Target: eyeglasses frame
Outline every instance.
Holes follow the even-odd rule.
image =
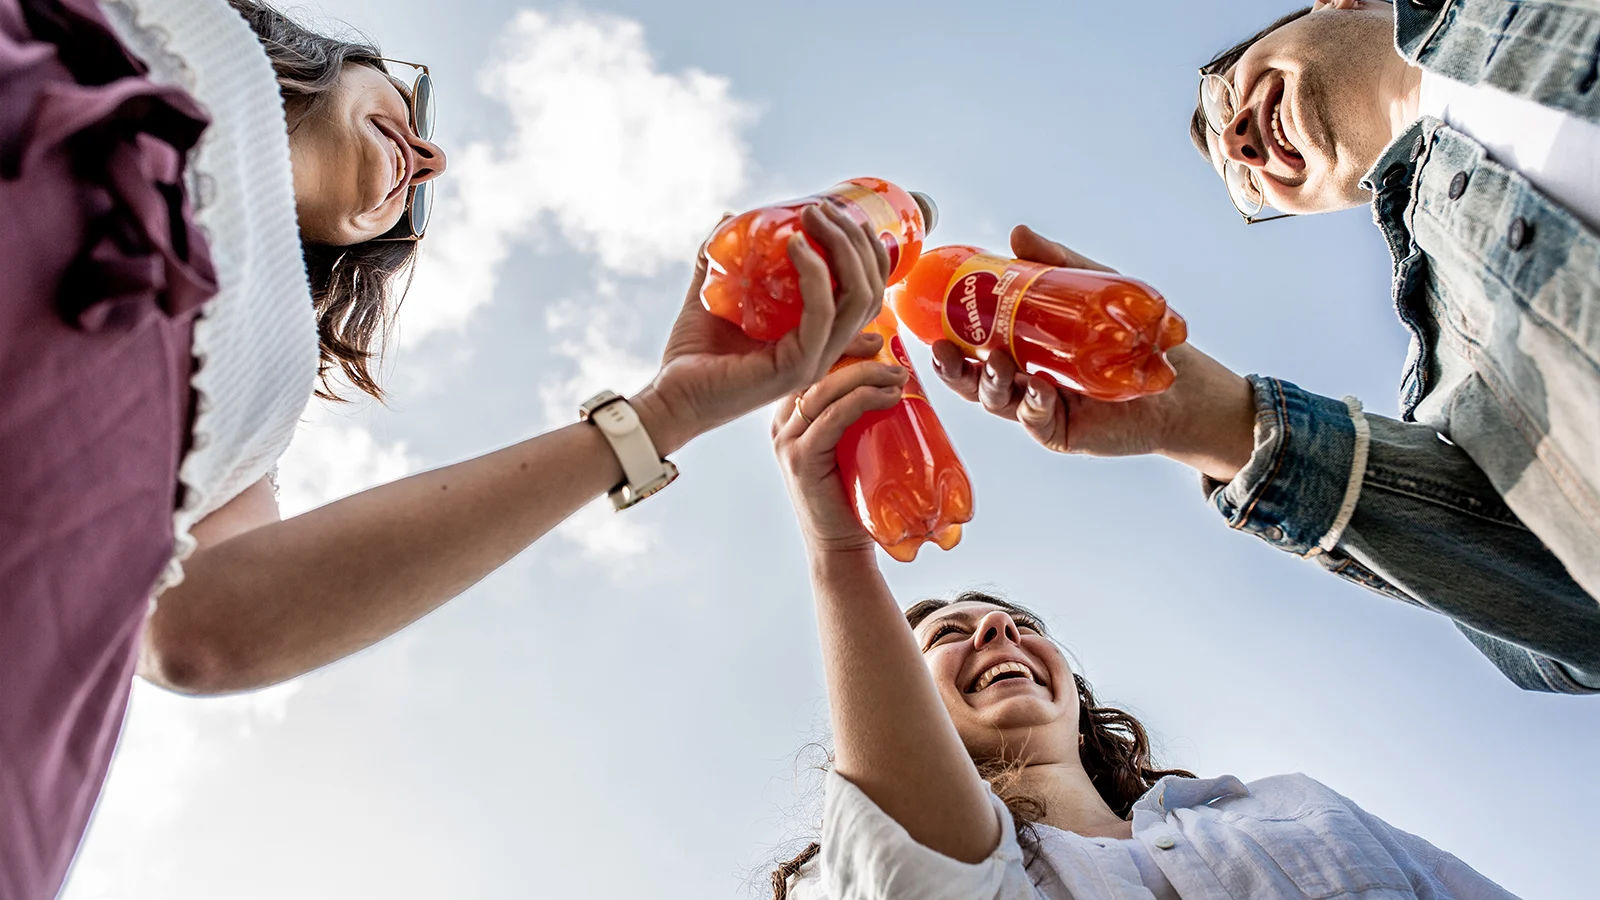
[[[1227,167],[1231,165],[1239,167],[1243,172],[1246,179],[1263,199],[1262,204],[1253,212],[1247,212],[1234,195],[1233,190],[1228,190],[1230,201],[1247,225],[1252,225],[1292,217],[1293,213],[1281,213],[1264,217],[1258,214],[1266,208],[1265,194],[1258,176],[1252,168],[1228,159],[1224,156],[1222,160],[1224,182],[1227,183]],[[1218,147],[1222,145],[1223,129],[1213,122],[1206,103],[1206,88],[1211,79],[1215,79],[1225,87],[1230,105],[1234,108],[1236,116],[1240,101],[1237,88],[1224,75],[1201,68],[1199,72],[1200,80],[1198,91],[1201,111],[1207,127],[1218,139]]]

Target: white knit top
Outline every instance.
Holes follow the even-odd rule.
[[[189,160],[189,194],[198,227],[207,235],[220,292],[208,303],[193,330],[197,408],[190,449],[178,470],[185,496],[174,517],[176,551],[155,593],[181,581],[181,563],[195,548],[190,528],[269,473],[288,444],[315,387],[319,356],[316,323],[300,242],[283,102],[268,57],[245,20],[224,0],[101,0],[101,6],[123,43],[150,66],[153,81],[182,86],[205,108],[212,121]]]

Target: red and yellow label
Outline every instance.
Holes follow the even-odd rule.
[[[860,185],[845,182],[815,196],[829,202],[848,215],[859,224],[869,225],[888,252],[889,268],[892,273],[898,268],[902,252],[902,244],[906,239],[903,222],[899,214],[885,197]]]
[[[1051,268],[1045,265],[986,254],[975,254],[959,266],[946,287],[942,313],[945,335],[967,354],[981,358],[994,349],[1003,348],[1011,353],[1016,314],[1026,292],[1040,276]]]

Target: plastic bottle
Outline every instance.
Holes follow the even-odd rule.
[[[970,480],[912,367],[899,334],[894,315],[886,308],[866,330],[883,335],[885,343],[874,361],[904,366],[911,374],[899,403],[887,410],[869,412],[847,430],[838,445],[837,460],[843,484],[865,529],[896,561],[913,561],[923,543],[931,541],[947,551],[961,541],[962,525],[972,519],[975,508]],[[848,360],[834,368],[855,364],[861,360]]]
[[[1054,267],[993,255],[974,247],[954,245],[925,251],[906,280],[888,293],[888,301],[907,328],[926,344],[949,338],[971,358],[982,360],[997,350],[1010,352],[1021,370],[1046,376],[1064,388],[1101,400],[1125,400],[1166,390],[1177,375],[1164,352],[1186,341],[1186,324],[1157,291],[1140,281],[1112,273]]]
[[[888,251],[891,270],[889,285],[905,277],[920,256],[923,239],[937,219],[936,207],[926,195],[909,193],[888,181],[874,178],[855,178],[806,198],[752,210],[725,221],[714,231],[707,245],[708,271],[700,296],[707,310],[739,326],[752,339],[767,341],[779,339],[799,324],[803,302],[799,291],[798,273],[787,254],[786,243],[792,233],[801,229],[800,213],[806,206],[822,201],[831,203],[860,224],[870,224]],[[813,240],[811,244],[826,260],[827,252]]]

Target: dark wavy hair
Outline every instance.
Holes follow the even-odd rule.
[[[1235,65],[1252,46],[1270,34],[1287,25],[1302,18],[1312,12],[1312,7],[1307,7],[1282,16],[1252,36],[1219,53],[1200,69],[1201,74],[1224,74]],[[1207,125],[1203,108],[1197,98],[1190,124],[1190,138],[1200,153],[1210,164],[1211,159],[1206,137],[1209,130]]]
[[[1111,810],[1126,820],[1134,805],[1160,778],[1170,775],[1194,778],[1188,770],[1156,768],[1146,728],[1134,716],[1118,708],[1100,705],[1087,681],[1074,672],[1073,677],[1079,701],[1080,760],[1093,785]],[[1015,823],[1020,844],[1031,861],[1039,843],[1035,824],[1046,815],[1044,802],[1024,792],[1021,782],[1022,767],[1015,761],[973,758],[979,772],[1006,805]],[[913,629],[936,611],[956,603],[975,602],[994,605],[1043,628],[1039,617],[1024,607],[984,592],[968,591],[949,599],[927,599],[910,606],[904,616]],[[786,900],[790,880],[821,851],[814,841],[796,856],[772,871],[773,900]]]
[[[381,401],[383,392],[372,369],[405,291],[398,276],[409,272],[417,252],[416,242],[378,240],[347,246],[330,246],[301,242],[318,323],[322,383],[317,395],[338,400],[332,379],[339,371],[359,390]],[[356,41],[326,36],[297,23],[282,12],[256,0],[229,0],[230,5],[243,16],[267,52],[283,95],[290,134],[308,116],[316,112],[325,94],[335,87],[346,65],[366,65],[386,73],[378,47],[364,39]]]

